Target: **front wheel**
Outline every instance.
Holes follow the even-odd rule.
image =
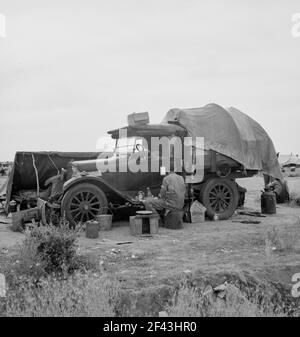
[[[200,195],[200,200],[206,208],[206,212],[209,217],[213,218],[216,213],[220,220],[226,220],[231,217],[237,208],[239,199],[239,196],[237,186],[235,182],[229,179],[213,178],[204,183],[201,190]]]
[[[71,228],[72,226],[74,229],[77,223],[84,223],[90,220],[94,220],[99,214],[105,214],[107,211],[107,207],[108,203],[105,195],[101,189],[96,186],[92,184],[87,183],[83,183],[70,188],[65,194],[63,198],[61,208],[63,214],[69,222]]]

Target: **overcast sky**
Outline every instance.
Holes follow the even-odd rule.
[[[130,0],[66,1],[0,0],[0,12],[6,17],[6,37],[0,39],[0,160],[11,160],[17,150],[95,151],[98,137],[105,135],[105,131],[125,125],[128,112],[149,111],[151,122],[160,122],[166,112],[171,108],[199,107],[211,102],[227,107],[234,106],[258,121],[267,131],[273,140],[277,150],[283,153],[300,153],[300,38],[294,38],[291,33],[293,14],[300,12],[300,1],[208,0]]]

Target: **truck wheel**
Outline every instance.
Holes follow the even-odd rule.
[[[235,182],[231,180],[227,179],[217,178],[213,178],[204,183],[201,190],[200,195],[200,200],[206,208],[206,212],[209,217],[213,218],[216,213],[220,220],[225,220],[231,217],[236,209],[237,209],[239,198],[238,190]]]
[[[80,222],[83,223],[87,221],[95,219],[97,215],[106,213],[108,204],[107,199],[105,195],[101,189],[96,186],[92,184],[87,183],[83,183],[70,188],[65,194],[63,198],[61,208],[63,213],[68,221],[71,227],[75,228],[76,224]]]

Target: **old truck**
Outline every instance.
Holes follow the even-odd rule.
[[[163,176],[161,171],[134,172],[130,170],[120,171],[120,162],[125,156],[129,163],[131,157],[146,158],[150,168],[153,157],[151,139],[155,137],[177,137],[182,140],[188,136],[200,136],[204,138],[204,172],[200,179],[193,171],[186,172],[184,168],[179,173],[185,178],[187,185],[187,198],[197,199],[206,207],[208,216],[212,218],[216,213],[221,220],[230,218],[238,206],[240,195],[240,190],[234,179],[253,176],[260,171],[277,179],[282,178],[274,147],[272,142],[261,126],[246,115],[236,110],[230,112],[215,104],[211,104],[202,108],[181,110],[175,109],[169,111],[161,124],[151,124],[136,117],[136,123],[134,123],[134,116],[129,119],[129,125],[123,128],[107,132],[116,142],[115,149],[112,156],[95,160],[75,161],[71,164],[76,175],[65,183],[61,209],[72,225],[95,218],[98,214],[110,212],[115,213],[124,208],[135,210],[141,204],[137,197],[138,192],[146,193],[148,187],[154,196],[159,192]],[[100,172],[101,164],[109,166],[113,162],[117,170],[113,171]],[[162,168],[163,154],[161,148],[158,155],[160,168]],[[126,134],[126,139],[120,138],[120,134]],[[143,145],[142,139],[146,140],[147,148]],[[169,154],[174,158],[174,152]],[[135,156],[140,152],[142,156]]]
[[[216,213],[220,219],[227,219],[233,214],[241,200],[241,190],[235,182],[237,178],[250,177],[261,171],[268,180],[282,180],[282,175],[273,143],[263,128],[251,118],[234,108],[225,109],[215,104],[209,104],[201,108],[191,109],[171,109],[160,124],[150,124],[148,116],[144,114],[129,115],[128,126],[107,132],[116,144],[112,152],[75,153],[63,152],[17,152],[12,170],[7,183],[5,211],[9,214],[11,201],[17,202],[21,211],[37,205],[37,196],[51,203],[53,189],[47,183],[64,168],[66,170],[65,181],[55,201],[60,205],[61,213],[65,215],[72,226],[95,218],[98,214],[110,212],[116,217],[134,214],[143,206],[139,198],[149,188],[153,195],[157,196],[162,182],[166,157],[170,156],[170,161],[181,156],[175,151],[166,154],[161,147],[154,149],[151,140],[155,138],[180,139],[201,137],[202,141],[202,170],[200,176],[197,170],[187,170],[185,165],[180,165],[179,173],[184,177],[187,187],[187,206],[192,199],[197,199],[206,207],[208,216],[212,218]],[[141,161],[148,164],[148,170],[129,170],[129,163]],[[192,154],[197,153],[197,144],[192,142],[184,146],[181,151],[190,146]],[[151,165],[154,156],[157,160],[158,170],[152,170]],[[111,165],[117,169],[106,171],[102,167]],[[193,168],[195,156],[190,157],[190,168]]]

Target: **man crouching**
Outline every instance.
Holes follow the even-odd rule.
[[[167,176],[163,179],[161,188],[160,193],[158,198],[150,197],[146,198],[143,202],[146,209],[155,213],[164,214],[166,210],[175,211],[181,211],[184,206],[186,187],[183,177],[177,174],[172,170],[171,170]]]

